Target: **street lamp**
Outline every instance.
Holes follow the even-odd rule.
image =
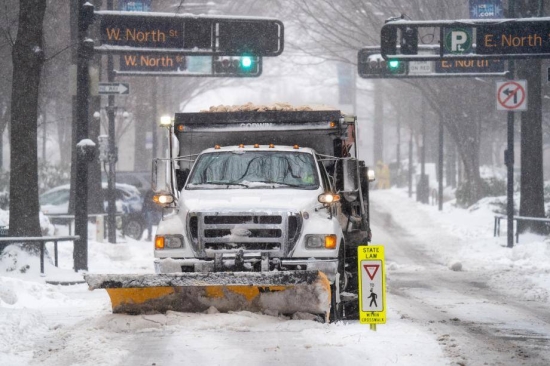
[[[172,117],[168,115],[163,115],[165,116],[161,116],[160,121],[160,127],[164,127],[169,128],[172,126]]]
[[[164,127],[168,129],[169,147],[169,157],[170,177],[170,187],[174,187],[174,175],[173,151],[173,125],[174,119],[169,115],[163,115],[160,119],[160,127]],[[173,195],[174,193],[175,189],[171,189]]]

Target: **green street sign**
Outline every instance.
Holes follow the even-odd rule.
[[[444,48],[447,53],[458,54],[466,53],[471,51],[472,47],[472,32],[471,28],[445,28]]]

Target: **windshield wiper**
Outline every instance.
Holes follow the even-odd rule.
[[[302,185],[286,183],[269,181],[252,181],[249,183],[260,183],[274,185],[281,185],[287,187],[298,188],[302,189],[307,187],[303,185]]]
[[[214,185],[218,185],[237,186],[242,186],[247,188],[249,187],[245,184],[234,182],[212,182],[208,181],[210,182],[198,183],[201,185],[210,184]]]

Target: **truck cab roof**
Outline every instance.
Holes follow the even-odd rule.
[[[317,153],[312,148],[306,147],[282,145],[233,145],[229,146],[218,146],[211,148],[205,149],[202,153],[224,152],[227,151],[233,152],[234,151],[284,151],[303,152],[313,154]]]

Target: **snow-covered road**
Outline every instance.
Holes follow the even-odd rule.
[[[397,222],[391,213],[375,203],[373,215],[373,230],[376,234],[374,241],[384,243],[387,252],[389,301],[402,318],[432,334],[436,338],[449,361],[461,365],[550,365],[550,312],[546,301],[526,301],[521,291],[503,293],[491,287],[492,277],[501,271],[484,267],[472,267],[455,259],[445,264],[441,256],[428,250],[431,246],[413,233],[415,228],[408,228],[407,223],[416,224],[410,220]],[[463,245],[458,238],[442,233],[440,228],[433,226],[431,240],[444,240],[448,246]],[[419,210],[414,220],[428,222],[432,220]],[[516,282],[529,281],[519,270]],[[464,266],[464,270],[458,271],[449,270],[453,267]],[[516,288],[516,283],[510,286]]]
[[[47,264],[45,278],[38,276],[38,260],[11,250],[11,257],[2,256],[0,264],[0,365],[183,365],[376,365],[550,365],[550,312],[548,302],[550,287],[550,252],[545,238],[522,234],[519,245],[512,249],[504,248],[505,237],[492,238],[492,215],[485,204],[474,210],[459,210],[447,205],[441,214],[433,207],[419,205],[397,190],[373,191],[373,243],[386,246],[388,297],[388,323],[378,326],[376,333],[355,321],[328,324],[243,312],[228,314],[191,314],[170,312],[166,314],[135,316],[111,314],[108,296],[103,290],[88,291],[85,285],[63,287],[43,284],[45,279],[70,275],[72,251],[65,246],[60,253],[61,270]],[[151,243],[130,240],[117,246],[90,241],[90,273],[152,273]]]

